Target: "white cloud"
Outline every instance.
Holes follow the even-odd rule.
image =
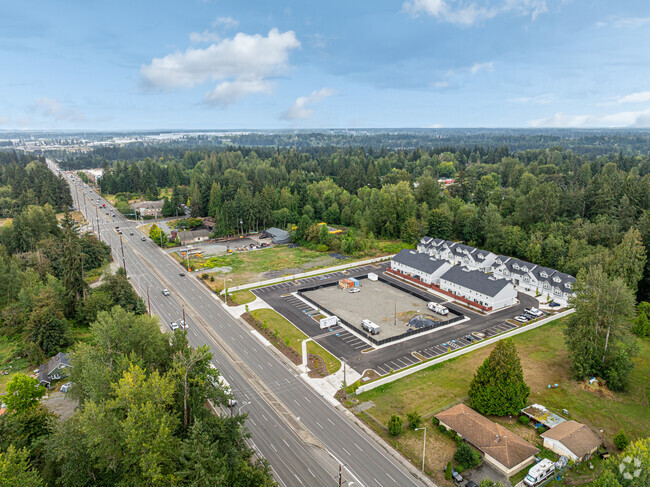
[[[619,97],[616,101],[620,104],[625,103],[642,103],[650,101],[650,91],[646,91],[644,92],[639,92]]]
[[[270,30],[267,36],[238,33],[232,38],[226,39],[202,49],[189,48],[184,52],[176,52],[161,58],[154,58],[150,64],[141,66],[141,75],[145,88],[169,90],[180,88],[190,88],[208,81],[220,81],[213,91],[206,94],[205,98],[206,102],[219,105],[226,105],[230,103],[225,97],[232,95],[236,99],[248,93],[269,91],[269,84],[266,78],[281,74],[287,70],[289,51],[301,46],[293,31],[281,33],[276,28]]]
[[[548,104],[556,100],[554,94],[550,93],[543,94],[532,96],[523,96],[507,100],[514,103],[535,104]]]
[[[431,128],[433,129],[444,128],[444,125],[439,123],[435,123],[437,124],[431,124],[424,128]]]
[[[221,40],[221,36],[214,32],[210,31],[206,29],[202,32],[193,32],[189,34],[190,41],[194,43],[204,43],[217,42]]]
[[[552,117],[528,121],[529,126],[534,127],[576,128],[646,128],[650,127],[650,109],[636,111],[628,111],[605,114],[573,115],[557,112]]]
[[[81,122],[86,121],[85,115],[75,108],[62,105],[61,102],[56,99],[44,97],[35,101],[30,110],[45,118],[57,121]]]
[[[650,17],[630,17],[626,18],[618,18],[611,21],[611,25],[616,28],[636,29],[650,23]],[[596,24],[599,26],[605,26],[610,25],[606,22],[600,22]]]
[[[308,107],[308,105],[315,103],[335,94],[334,90],[327,88],[321,88],[323,89],[313,91],[310,95],[299,97],[296,100],[288,110],[281,114],[280,118],[287,120],[302,120],[310,118],[314,115],[314,110]]]
[[[267,93],[271,91],[271,87],[269,81],[259,80],[243,80],[239,79],[232,81],[225,81],[219,84],[211,91],[206,94],[204,99],[207,104],[224,107],[233,103],[246,95],[254,93]]]
[[[219,17],[212,22],[212,26],[214,27],[218,27],[220,26],[224,28],[235,28],[239,26],[239,21],[236,20],[229,16],[227,17]]]
[[[513,13],[524,16],[530,16],[534,21],[540,13],[548,11],[546,0],[499,0],[491,2],[484,2],[479,6],[475,1],[459,0],[406,0],[401,7],[403,11],[414,17],[424,14],[435,17],[446,22],[468,26],[507,13]]]
[[[485,62],[483,63],[476,63],[472,66],[470,67],[470,71],[472,75],[474,75],[480,71],[482,70],[489,71],[493,71],[494,67],[493,62]]]

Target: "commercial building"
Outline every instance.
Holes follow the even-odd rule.
[[[279,229],[275,227],[271,227],[262,232],[262,236],[268,236],[272,237],[272,244],[288,244],[290,241],[290,235],[287,231]]]
[[[157,218],[161,216],[163,204],[163,200],[156,201],[147,201],[139,202],[131,204],[131,208],[141,216],[139,217],[153,217]]]
[[[511,476],[535,461],[534,457],[540,450],[506,428],[490,420],[463,404],[459,404],[440,413],[435,416],[445,428],[453,430],[466,441],[477,449],[483,454],[485,462],[506,476]]]
[[[198,230],[184,231],[178,232],[177,235],[180,241],[181,245],[185,245],[198,242],[204,241],[209,239],[210,231],[206,229],[196,229]]]

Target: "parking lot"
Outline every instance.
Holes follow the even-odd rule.
[[[382,376],[420,362],[469,345],[471,341],[464,338],[467,334],[480,341],[516,328],[515,324],[505,321],[517,315],[526,307],[532,307],[538,304],[534,298],[520,293],[518,305],[486,316],[451,304],[452,311],[462,312],[469,320],[423,334],[377,349],[372,343],[364,338],[367,333],[337,325],[322,331],[317,323],[311,316],[319,312],[318,305],[307,302],[298,295],[297,291],[348,277],[364,277],[370,272],[381,273],[386,280],[391,280],[401,286],[408,286],[382,273],[388,264],[383,263],[302,279],[297,282],[288,282],[254,290],[252,291],[315,341],[339,358],[344,360],[359,373],[371,368]],[[362,304],[361,311],[352,309],[352,313],[374,312],[373,308],[378,305],[373,299],[381,299],[382,291],[378,293],[379,298],[370,298],[369,280],[363,279],[360,293],[350,294],[333,286],[327,289],[342,301],[348,297],[365,297],[370,304]],[[382,333],[376,338],[383,338],[384,328],[391,328],[395,313],[395,298],[382,298],[389,311],[383,310],[377,323],[382,327]],[[441,303],[447,301],[428,292],[413,288],[412,291],[420,295],[421,300],[407,293],[410,299],[421,301],[426,306],[427,300]],[[418,310],[405,306],[413,311]]]

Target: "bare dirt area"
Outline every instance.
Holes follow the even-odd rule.
[[[73,400],[67,397],[66,394],[59,391],[49,392],[46,398],[41,401],[48,409],[59,416],[60,421],[64,421],[70,418],[79,404],[78,400]]]

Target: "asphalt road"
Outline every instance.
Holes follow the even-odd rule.
[[[180,275],[181,267],[147,238],[143,242],[135,223],[124,219],[104,200],[82,183],[72,184],[73,198],[92,226],[111,247],[115,260],[126,265],[127,273],[139,294],[151,304],[151,312],[160,316],[164,324],[181,319],[184,311],[188,327],[188,340],[192,346],[209,343],[214,355],[214,363],[228,381],[239,402],[236,407],[250,414],[246,424],[251,433],[253,446],[272,466],[277,481],[284,486],[338,486],[339,463],[343,464],[343,486],[420,486],[432,483],[415,477],[415,469],[407,466],[388,452],[385,444],[358,426],[309,387],[286,362],[254,335],[249,327],[229,315],[211,292],[193,277]],[[171,296],[163,296],[162,288],[169,289]],[[98,211],[97,206],[105,203],[108,209]],[[122,236],[116,233],[116,224],[123,232]]]

